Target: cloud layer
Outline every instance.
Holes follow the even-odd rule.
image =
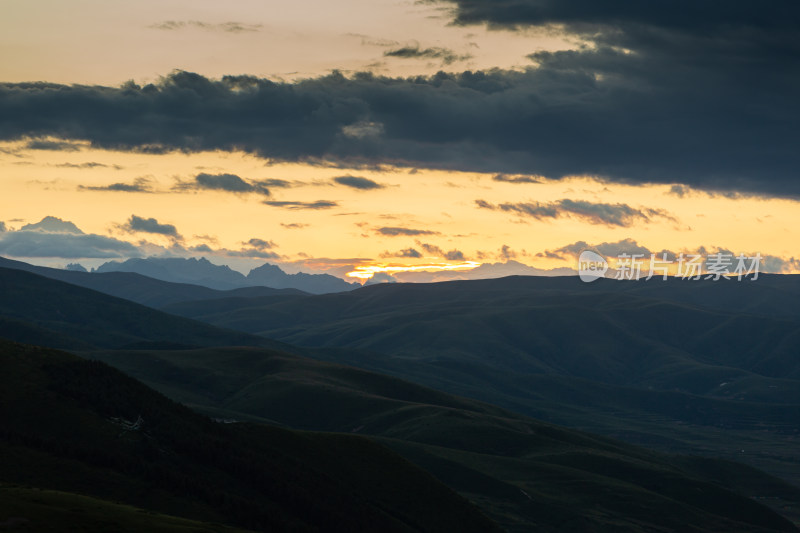
[[[215,31],[229,33],[258,32],[262,29],[262,24],[249,24],[236,22],[214,23],[210,23],[193,20],[184,21],[169,20],[151,25],[150,28],[155,29],[172,31],[192,28],[201,29],[207,31]]]
[[[460,61],[465,61],[473,57],[469,54],[458,54],[454,51],[450,49],[442,47],[434,47],[422,48],[417,44],[392,49],[385,51],[383,55],[386,57],[390,57],[410,59],[436,59],[447,65]]]
[[[342,176],[333,178],[333,181],[340,185],[346,186],[354,189],[363,190],[371,190],[384,188],[384,186],[370,179],[356,176]]]
[[[579,200],[563,199],[553,202],[546,203],[534,202],[510,202],[495,204],[480,199],[475,202],[477,207],[484,209],[501,211],[514,214],[523,217],[528,217],[540,220],[555,219],[565,217],[574,218],[595,224],[603,224],[608,226],[629,227],[639,223],[650,223],[655,217],[675,222],[676,220],[664,210],[644,207],[638,209],[622,203],[615,204],[595,203]]]
[[[122,230],[131,233],[147,233],[166,236],[178,240],[183,239],[174,225],[161,223],[154,218],[145,218],[135,215],[131,215],[127,222],[117,227]]]
[[[293,210],[321,210],[333,208],[338,206],[338,203],[334,201],[322,200],[310,202],[296,201],[264,201],[263,203],[270,206],[283,208]]]
[[[237,175],[228,173],[215,174],[199,173],[190,181],[181,181],[173,188],[176,190],[214,190],[235,193],[255,193],[270,197],[270,192],[266,184],[258,181],[251,181],[244,179]]]
[[[110,237],[93,234],[86,234],[73,223],[53,216],[47,216],[39,222],[24,225],[17,231],[1,231],[0,236],[0,255],[16,257],[45,258],[55,257],[64,258],[115,258],[136,256],[140,255],[139,249],[133,244]],[[5,230],[4,224],[0,223],[0,230]]]
[[[431,235],[439,233],[437,231],[408,228],[397,227],[381,227],[376,229],[376,233],[386,236],[410,236]]]
[[[131,82],[117,88],[39,83],[0,83],[0,140],[53,137],[91,142],[92,146],[152,153],[169,151],[242,150],[273,160],[323,162],[350,165],[390,164],[560,178],[578,174],[631,183],[683,183],[699,189],[800,197],[795,140],[800,107],[795,91],[800,82],[800,33],[767,7],[752,7],[753,23],[734,13],[727,17],[741,26],[731,29],[718,21],[670,21],[668,13],[656,10],[650,23],[646,13],[612,16],[599,5],[585,11],[597,18],[596,24],[572,18],[553,2],[476,2],[459,3],[458,20],[504,23],[517,5],[521,8],[520,25],[569,21],[569,30],[594,39],[594,45],[572,51],[531,54],[532,66],[522,71],[467,72],[401,79],[361,73],[346,77],[339,73],[293,82],[277,82],[250,76],[227,76],[218,81],[187,72],[174,72],[154,84],[139,86]],[[527,16],[541,4],[547,17]],[[49,144],[47,149],[72,149],[73,144]]]
[[[136,179],[131,183],[125,183],[119,182],[104,186],[78,186],[78,190],[97,191],[120,192],[147,193],[155,192],[152,187],[150,178],[141,177]]]

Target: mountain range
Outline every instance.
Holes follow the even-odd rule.
[[[14,506],[0,502],[0,516],[56,522],[65,515],[75,520],[149,520],[152,530],[296,529],[304,530],[493,531],[793,531],[800,518],[796,441],[799,425],[797,314],[791,303],[799,278],[778,275],[747,283],[703,284],[599,281],[585,285],[576,279],[523,277],[428,284],[384,284],[328,295],[259,288],[229,292],[156,280],[136,274],[58,271],[5,261],[0,269],[0,336],[27,343],[0,342],[0,408],[4,422],[0,435],[2,454],[14,461],[0,461],[0,492],[13,495]],[[149,307],[99,291],[139,294]],[[68,349],[82,358],[34,345]],[[46,276],[65,276],[94,289]]]
[[[311,274],[303,273],[287,274],[276,265],[268,263],[253,269],[246,275],[223,265],[216,265],[204,258],[162,258],[151,257],[129,259],[123,262],[111,261],[103,264],[94,271],[99,273],[118,272],[136,273],[160,280],[178,283],[194,284],[220,290],[228,290],[241,287],[262,286],[278,289],[296,289],[306,292],[317,294],[346,291],[359,287],[358,283],[349,283],[337,277],[327,274]]]

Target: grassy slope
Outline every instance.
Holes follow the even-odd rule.
[[[167,514],[261,530],[304,531],[492,531],[494,526],[472,506],[425,472],[382,446],[359,436],[297,432],[260,425],[214,423],[102,363],[83,360],[69,354],[2,341],[0,349],[0,481],[100,497]],[[125,429],[116,419],[135,421],[140,415],[144,423],[137,429]]]
[[[800,484],[800,464],[795,449],[800,430],[800,367],[800,326],[795,303],[800,291],[799,276],[765,276],[755,282],[681,282],[622,283],[604,280],[589,285],[572,278],[519,278],[424,285],[373,286],[344,294],[328,295],[281,303],[256,299],[241,302],[238,309],[230,302],[205,302],[170,306],[168,310],[236,329],[262,333],[297,345],[325,347],[313,356],[398,376],[438,389],[492,403],[542,419],[666,450],[707,454],[743,460]]]
[[[667,456],[542,423],[472,400],[456,397],[381,375],[266,350],[238,348],[175,351],[124,351],[92,354],[178,399],[222,417],[269,420],[301,428],[373,435],[478,504],[508,530],[579,531],[607,530],[644,531],[649,527],[679,528],[690,523],[705,531],[758,530],[735,521],[766,518],[763,508],[756,508],[748,497],[768,497],[773,505],[796,506],[800,501],[800,490],[757,471],[732,463]],[[720,482],[738,494],[720,490]]]
[[[49,532],[58,532],[105,533],[112,531],[123,533],[138,533],[144,531],[155,533],[237,533],[246,531],[218,524],[205,523],[166,515],[126,505],[66,492],[7,485],[0,485],[0,529],[9,529],[15,531],[44,533]]]

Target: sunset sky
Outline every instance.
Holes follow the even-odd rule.
[[[290,272],[328,272],[350,279],[384,271],[408,281],[442,280],[441,271],[466,272],[482,264],[511,263],[482,268],[500,275],[576,267],[576,255],[589,246],[604,254],[727,251],[765,256],[764,271],[800,272],[799,164],[800,9],[794,2],[598,2],[586,0],[213,1],[5,0],[0,7],[0,255],[39,264],[97,266],[107,261],[146,256],[201,257],[245,271],[268,260]],[[48,216],[63,220],[30,227]]]

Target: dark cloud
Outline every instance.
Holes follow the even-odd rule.
[[[63,163],[54,165],[58,168],[67,168],[82,169],[103,168],[107,168],[108,165],[96,162],[87,162],[78,164],[72,163]]]
[[[385,186],[367,178],[354,176],[339,176],[332,179],[337,183],[352,188],[362,190],[371,190],[384,188]]]
[[[773,273],[794,273],[800,270],[800,259],[795,259],[794,257],[788,258],[776,257],[778,256],[767,255],[762,258],[764,272]]]
[[[515,175],[497,174],[492,177],[493,181],[511,183],[519,184],[523,183],[532,184],[538,184],[542,182],[533,176],[525,175]]]
[[[420,48],[419,44],[414,44],[388,50],[382,54],[386,57],[390,57],[412,59],[418,58],[425,59],[436,59],[441,60],[443,64],[449,65],[455,62],[470,60],[473,56],[469,54],[458,54],[450,49],[439,47]]]
[[[647,247],[639,245],[636,241],[630,238],[628,238],[615,242],[605,242],[595,245],[591,245],[584,241],[579,241],[562,247],[555,250],[556,253],[562,254],[573,257],[578,257],[582,251],[589,249],[594,250],[607,257],[617,257],[623,254],[633,255],[638,254],[648,257],[653,253]],[[673,252],[669,252],[668,258],[674,256]]]
[[[280,224],[283,228],[290,229],[302,229],[309,226],[309,224],[301,223],[280,223]]]
[[[385,258],[421,258],[422,254],[414,248],[409,248],[394,252],[386,252],[382,253],[380,257]]]
[[[429,235],[438,234],[438,232],[427,230],[412,229],[399,227],[382,227],[375,230],[379,234],[387,236],[410,236]]]
[[[179,21],[170,20],[151,25],[150,28],[162,30],[178,30],[190,28],[195,28],[210,31],[216,31],[230,33],[257,32],[261,30],[263,26],[260,24],[247,24],[236,22],[214,23],[209,23],[198,21]]]
[[[303,184],[295,181],[290,181],[279,179],[266,179],[264,180],[260,180],[256,182],[260,185],[269,188],[289,188],[298,185]]]
[[[715,1],[707,0],[685,1],[677,3],[640,2],[595,2],[591,0],[440,0],[439,3],[455,4],[454,22],[461,25],[486,23],[499,27],[513,29],[524,26],[565,25],[584,31],[611,31],[612,27],[628,31],[636,27],[660,28],[666,31],[692,33],[737,28],[769,29],[775,31],[797,29],[797,23],[800,18],[800,8],[794,2],[775,2],[765,5],[748,2],[727,2],[721,5]]]
[[[270,191],[264,183],[257,181],[249,181],[242,178],[237,175],[228,173],[216,174],[201,173],[196,175],[192,182],[180,182],[174,186],[174,190],[215,190],[236,193],[255,193],[270,196]]]
[[[259,250],[270,249],[277,246],[274,242],[256,238],[252,238],[247,241],[242,243],[243,244]]]
[[[312,210],[317,210],[328,209],[338,207],[338,203],[334,201],[319,200],[312,202],[290,201],[265,201],[262,203],[275,207],[280,207],[295,210],[301,210],[305,209]]]
[[[282,256],[274,252],[262,249],[252,248],[244,248],[241,250],[236,251],[232,250],[225,250],[225,255],[232,257],[256,258],[259,259],[278,259]]]
[[[732,200],[737,200],[755,198],[763,198],[765,195],[758,193],[734,191],[729,190],[713,191],[706,190],[699,192],[711,198],[726,198]],[[667,192],[667,194],[683,198],[697,194],[699,191],[693,191],[691,188],[684,185],[673,184]]]
[[[151,180],[145,177],[135,178],[134,183],[115,183],[105,186],[87,186],[79,185],[78,190],[99,191],[122,192],[149,193],[153,193],[154,191],[151,185]]]
[[[544,252],[537,253],[536,256],[537,257],[552,259],[564,260],[565,258],[561,255],[559,253],[553,252],[549,250],[545,250]]]
[[[416,242],[427,254],[438,257],[441,257],[448,260],[459,261],[465,260],[464,253],[456,249],[445,252],[443,249],[438,246],[418,241]]]
[[[213,253],[214,250],[208,245],[206,244],[199,244],[201,245],[196,245],[189,248],[190,251],[204,253]]]
[[[694,21],[683,15],[711,8],[709,1],[695,4],[620,7],[569,1],[561,8],[554,1],[542,3],[543,19],[520,15],[515,23],[570,23],[568,30],[594,40],[594,45],[570,51],[535,53],[532,67],[521,71],[466,72],[401,79],[358,73],[349,78],[339,73],[289,83],[244,76],[228,76],[216,81],[188,72],[175,72],[146,87],[128,83],[118,88],[40,83],[0,83],[0,141],[52,136],[89,142],[96,147],[144,152],[219,150],[243,150],[271,160],[341,165],[398,165],[539,176],[556,179],[571,175],[588,175],[624,183],[681,183],[702,190],[731,191],[800,198],[800,182],[797,178],[796,125],[800,120],[800,100],[795,97],[800,81],[800,41],[795,4],[776,2],[765,5],[746,4],[714,9],[730,23]],[[514,6],[526,14],[539,2],[519,0],[495,2],[467,1],[459,4],[458,21],[504,22]],[[730,15],[747,11],[751,18]],[[611,18],[611,11],[626,11]]]
[[[508,212],[521,216],[534,218],[539,220],[566,217],[575,218],[596,224],[604,224],[610,226],[629,227],[638,223],[649,223],[654,218],[661,218],[674,222],[676,220],[664,210],[644,207],[639,209],[633,208],[625,204],[592,203],[587,201],[564,199],[548,203],[528,202],[492,204],[483,200],[476,200],[476,205],[480,208]]]
[[[178,240],[182,239],[175,226],[170,224],[164,224],[160,223],[154,218],[144,218],[132,214],[126,223],[118,226],[122,230],[132,233],[146,233],[162,235]]]
[[[6,232],[7,231],[5,223],[6,222],[0,221],[0,233]]]
[[[438,246],[427,243],[424,243],[418,240],[417,243],[427,254],[435,256],[440,256],[444,255],[444,251]]]
[[[507,245],[502,245],[499,252],[499,257],[507,261],[514,259],[518,257],[518,253],[513,250]]]
[[[456,250],[452,250],[445,253],[444,258],[448,260],[455,261],[462,261],[466,259],[462,251]]]
[[[268,249],[276,245],[270,241],[254,238],[242,243],[246,246],[239,250],[231,250],[223,248],[215,250],[207,244],[196,245],[188,248],[188,251],[200,253],[210,253],[232,257],[260,259],[280,259],[280,255]]]
[[[55,141],[49,140],[36,139],[28,141],[25,145],[25,148],[33,150],[56,151],[72,152],[81,150],[80,144],[64,141]]]

